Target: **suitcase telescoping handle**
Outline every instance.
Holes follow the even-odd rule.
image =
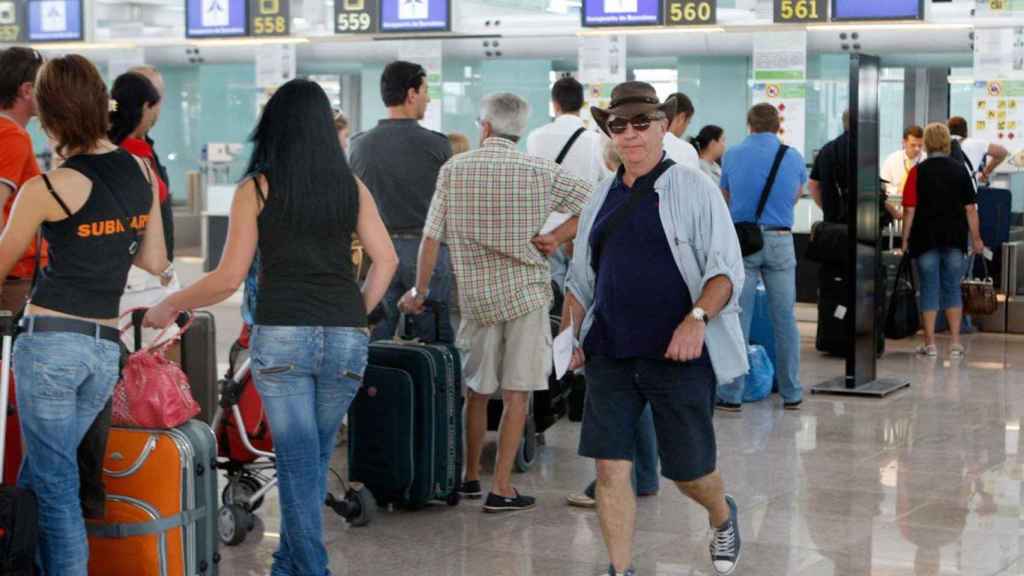
[[[0,311],[0,336],[2,336],[2,354],[0,364],[0,478],[4,478],[4,460],[6,444],[6,436],[10,382],[10,374],[12,347],[14,332],[14,317],[10,311]]]
[[[142,347],[142,323],[148,308],[138,308],[131,311],[131,317],[133,333],[134,347],[137,352]],[[183,329],[188,325],[191,320],[192,316],[190,312],[181,312],[175,321],[179,328]]]
[[[446,308],[445,305],[435,300],[427,300],[423,303],[425,312],[433,315],[435,334],[435,342],[440,342],[442,337],[441,332],[441,315]],[[397,339],[402,340],[415,340],[414,319],[416,315],[407,314],[403,314],[403,322],[400,323],[400,333],[396,335]]]

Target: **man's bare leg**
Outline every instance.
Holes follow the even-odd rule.
[[[498,451],[492,492],[497,495],[507,497],[514,497],[515,493],[511,481],[512,472],[517,452],[521,442],[528,412],[529,392],[513,391],[503,391],[503,413],[499,432]],[[486,408],[484,412],[486,418]]]
[[[466,451],[465,482],[479,481],[483,448],[487,430],[487,406],[490,397],[469,390],[466,408]]]
[[[730,519],[730,510],[725,499],[724,483],[718,470],[693,482],[676,482],[677,486],[681,492],[705,508],[708,512],[711,525],[716,528],[721,526]]]
[[[610,561],[616,572],[625,572],[632,564],[633,539],[636,521],[636,502],[634,492],[631,484],[632,462],[624,460],[597,460],[597,507],[604,539],[608,550]]]

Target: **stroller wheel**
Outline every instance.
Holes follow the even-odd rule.
[[[224,506],[230,506],[236,504],[246,507],[243,502],[262,487],[260,480],[250,475],[245,474],[229,481],[222,492],[222,502]],[[247,507],[249,511],[254,512],[260,508],[265,500],[261,497],[256,500],[249,503]]]
[[[254,523],[254,519],[252,515],[239,505],[232,504],[221,508],[218,515],[218,534],[222,543],[228,546],[236,546],[244,542],[249,531]]]

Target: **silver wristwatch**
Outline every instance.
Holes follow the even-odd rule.
[[[707,324],[709,317],[705,310],[703,308],[695,306],[692,310],[690,315],[695,319],[705,324]]]

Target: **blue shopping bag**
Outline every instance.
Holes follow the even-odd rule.
[[[771,393],[775,374],[774,367],[765,349],[759,345],[748,346],[748,355],[750,368],[745,385],[743,399],[744,403],[756,402],[767,398]]]

